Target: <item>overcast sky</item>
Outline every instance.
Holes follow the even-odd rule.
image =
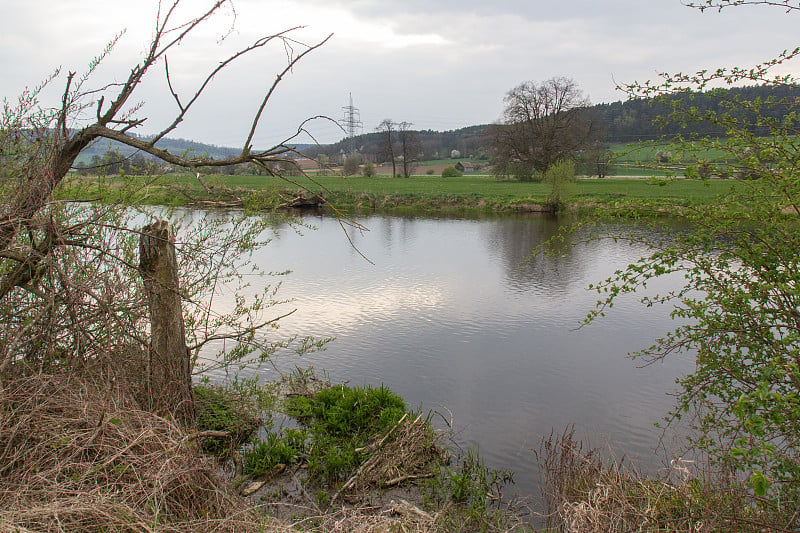
[[[280,84],[265,114],[254,143],[261,148],[289,137],[304,119],[321,114],[341,120],[351,92],[365,132],[372,132],[384,118],[413,123],[415,129],[448,130],[496,121],[501,116],[504,93],[524,80],[542,81],[555,76],[573,77],[593,103],[625,99],[614,84],[654,79],[659,71],[686,72],[759,62],[800,44],[799,17],[777,8],[746,6],[720,12],[693,10],[672,0],[234,0],[235,11],[225,8],[169,57],[172,82],[178,91],[187,95],[220,60],[261,36],[302,24],[293,37],[310,45],[333,33],[331,41],[304,59]],[[156,0],[0,0],[0,96],[13,101],[24,87],[37,84],[57,67],[81,73],[118,30],[127,31],[95,77],[94,86],[124,80],[132,67],[143,55],[154,26]],[[287,59],[284,47],[277,45],[254,54],[214,80],[214,86],[173,136],[226,146],[240,146],[263,93]],[[164,84],[163,67],[153,70],[138,99],[146,102],[138,115],[150,117],[139,133],[151,133],[173,116],[174,106]],[[334,124],[318,119],[307,126],[321,143],[335,142],[344,135]],[[184,0],[185,12],[198,12],[212,3],[208,0]],[[54,104],[64,75],[46,96]],[[784,69],[800,70],[799,64]]]

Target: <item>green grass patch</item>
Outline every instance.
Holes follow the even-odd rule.
[[[330,386],[310,373],[300,370],[279,384],[260,386],[253,380],[224,387],[204,384],[194,386],[200,430],[227,432],[229,437],[207,437],[200,441],[205,451],[237,465],[238,484],[249,477],[281,483],[281,474],[294,476],[304,467],[308,476],[298,475],[306,492],[315,495],[317,505],[324,508],[336,502],[341,493],[368,502],[376,490],[388,490],[403,482],[405,494],[414,494],[417,501],[431,512],[442,512],[441,521],[451,531],[508,530],[512,524],[520,525],[519,518],[501,507],[501,487],[512,481],[511,472],[493,470],[485,466],[475,447],[466,453],[453,455],[439,444],[443,432],[434,432],[430,419],[409,412],[403,399],[385,386],[371,387]],[[299,427],[274,430],[270,421],[277,411],[297,421]],[[256,431],[262,427],[261,437],[255,437]],[[284,400],[277,401],[279,389]],[[243,452],[238,462],[238,450]]]
[[[469,175],[445,178],[427,175],[404,178],[350,176],[305,176],[293,178],[291,182],[277,177],[245,175],[237,176],[212,176],[205,178],[208,191],[193,176],[177,174],[157,178],[131,176],[110,178],[73,178],[59,190],[59,198],[98,201],[112,203],[133,203],[163,205],[202,205],[206,202],[218,202],[223,205],[233,198],[240,198],[240,206],[255,212],[270,210],[282,201],[293,197],[305,189],[321,193],[341,212],[377,211],[403,213],[465,214],[470,212],[495,213],[539,210],[546,203],[549,191],[546,184],[497,179],[489,176]],[[670,207],[713,203],[743,183],[735,180],[669,178],[663,175],[640,179],[625,178],[578,179],[569,200],[568,209],[607,207],[617,210],[621,208],[669,211]]]
[[[311,446],[308,458],[309,474],[316,479],[330,482],[343,481],[351,475],[365,457],[367,440],[378,438],[396,425],[406,412],[405,402],[388,388],[352,387],[338,385],[323,390],[312,396],[296,396],[287,398],[285,405],[286,412],[308,428],[311,435]]]
[[[281,435],[274,433],[269,433],[265,439],[259,441],[251,448],[244,452],[244,472],[249,475],[259,477],[270,475],[290,465],[297,463],[306,456],[308,445],[308,434],[305,430],[288,429]]]
[[[679,177],[690,175],[691,170],[687,170],[701,162],[712,163],[723,163],[730,160],[730,154],[721,149],[703,145],[699,142],[687,141],[681,144],[661,142],[645,142],[616,144],[611,146],[612,162],[611,174],[619,176],[664,176],[665,174]]]

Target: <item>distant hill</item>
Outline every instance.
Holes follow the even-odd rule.
[[[657,117],[668,115],[670,111],[669,104],[645,99],[635,99],[593,105],[589,109],[601,123],[606,133],[606,140],[610,143],[633,142],[680,134],[720,135],[724,132],[711,130],[707,124],[689,124],[682,126],[675,124],[660,125],[656,123]],[[419,159],[447,159],[454,150],[459,152],[461,158],[488,159],[486,130],[489,125],[476,125],[458,129],[440,132],[431,130],[417,131],[421,154]],[[352,140],[344,139],[336,143],[325,145],[296,145],[299,152],[314,158],[322,154],[333,157],[350,152],[352,146],[366,157],[376,162],[381,160],[383,137],[378,132],[359,135]],[[764,100],[770,98],[800,101],[800,85],[771,86],[734,87],[727,90],[727,94],[747,101]],[[187,151],[193,154],[205,154],[216,159],[234,156],[239,152],[239,148],[223,147],[182,139],[170,139],[164,138],[156,145],[178,155]],[[135,150],[124,145],[100,140],[81,152],[78,162],[88,163],[96,155],[101,157],[109,150],[119,150],[125,157],[133,155]],[[710,93],[686,93],[671,97],[688,101],[701,112],[709,110],[721,111],[719,98]],[[768,110],[765,106],[764,111],[779,119],[782,111],[779,106],[774,106]]]
[[[488,141],[485,135],[488,125],[476,125],[442,132],[430,130],[416,130],[422,153],[421,159],[442,159],[449,158],[452,151],[456,150],[464,157],[470,157],[479,159],[488,157],[484,148]],[[352,144],[360,153],[379,161],[384,138],[380,132],[358,135],[352,140]],[[322,154],[330,156],[336,156],[350,151],[351,141],[347,138],[336,143],[328,145],[312,146],[305,149],[304,153],[312,157]]]
[[[220,159],[235,155],[240,151],[237,149],[201,143],[189,140],[163,138],[155,145],[177,155],[187,152],[197,155],[206,154],[216,159]],[[121,143],[104,139],[100,139],[83,150],[79,156],[76,162],[89,164],[94,156],[102,157],[108,151],[118,151],[125,157],[133,156],[138,150]],[[152,156],[145,154],[148,158]]]
[[[222,159],[239,155],[241,148],[225,147],[183,139],[163,138],[156,143],[157,147],[167,150],[171,153],[179,155],[185,153],[196,155],[205,154],[215,159]],[[102,157],[106,152],[118,150],[123,157],[129,157],[135,154],[137,150],[121,143],[104,139],[100,139],[92,144],[82,151],[76,162],[89,164],[94,156]],[[297,145],[298,151],[312,146],[311,145]],[[147,154],[143,154],[149,158],[153,158]],[[130,135],[137,137],[134,133]],[[138,137],[144,139],[148,137]]]
[[[712,130],[708,124],[698,123],[685,125],[671,124],[662,125],[656,122],[658,117],[668,115],[671,109],[668,103],[647,99],[634,99],[593,105],[588,109],[603,126],[607,143],[621,143],[655,139],[665,136],[698,134],[709,135],[721,135],[725,132]],[[447,158],[452,150],[458,150],[463,157],[481,159],[487,156],[486,125],[477,125],[456,130],[441,132],[426,130],[417,132],[425,159]],[[794,102],[800,99],[800,86],[794,85],[772,86],[774,85],[728,88],[727,97],[736,97],[745,101],[766,100],[770,98]],[[681,93],[671,98],[688,101],[701,113],[707,110],[721,111],[721,99],[712,93]],[[354,138],[354,145],[363,154],[380,154],[383,140],[380,133],[369,133]],[[310,155],[322,153],[332,156],[348,152],[350,148],[348,142],[344,140],[334,144],[309,148]],[[773,106],[769,109],[765,106],[761,112],[779,119],[784,112],[780,106]]]

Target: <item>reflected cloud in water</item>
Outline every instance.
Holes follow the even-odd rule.
[[[468,220],[368,217],[359,220],[369,231],[350,231],[351,246],[336,220],[320,218],[306,220],[319,228],[300,237],[288,228],[281,229],[269,246],[259,251],[255,259],[267,271],[293,270],[284,280],[279,296],[294,299],[286,307],[298,311],[283,322],[280,333],[337,337],[325,350],[301,360],[287,358],[284,363],[289,370],[298,364],[324,369],[333,380],[361,384],[385,384],[405,397],[411,407],[452,410],[464,441],[477,441],[491,466],[514,468],[518,487],[522,493],[535,493],[537,480],[531,448],[536,448],[541,437],[575,423],[578,436],[591,437],[595,445],[610,440],[634,460],[656,468],[660,463],[653,454],[661,433],[652,426],[671,408],[674,379],[692,367],[691,357],[676,357],[644,369],[624,356],[643,347],[672,327],[667,309],[643,309],[636,296],[621,298],[608,318],[584,328],[576,328],[598,298],[586,288],[642,256],[645,249],[608,239],[566,246],[560,256],[542,256],[529,261],[531,250],[560,230],[557,221],[532,217]],[[652,290],[666,290],[680,281],[667,279],[655,284]]]

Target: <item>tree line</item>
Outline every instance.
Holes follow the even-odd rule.
[[[725,102],[735,98],[749,102],[793,102],[800,97],[800,86],[793,84],[754,84],[749,86],[727,88],[723,92],[691,90],[670,94],[667,100],[648,97],[635,97],[610,103],[591,104],[588,100],[582,105],[597,129],[599,139],[608,144],[645,141],[678,135],[691,136],[707,135],[718,136],[725,132],[709,123],[680,122],[668,120],[675,106],[695,108],[697,115],[720,111]],[[460,153],[459,157],[488,160],[490,156],[489,139],[487,133],[493,125],[484,124],[446,131],[416,130],[420,151],[420,158],[426,160],[447,159],[454,151]],[[385,142],[380,131],[355,136],[353,143],[365,158],[374,162],[386,161]],[[321,153],[332,158],[348,153],[348,138],[333,144],[309,147],[302,151],[314,157]],[[782,118],[787,112],[787,105],[770,105],[765,107],[763,112],[776,119]],[[753,114],[742,108],[738,111],[742,120],[753,119]],[[764,128],[754,133],[767,133]]]
[[[746,106],[739,106],[734,110],[724,110],[727,101],[738,100],[761,105],[758,113],[764,118],[783,119],[800,96],[800,86],[794,83],[781,84],[763,84],[703,91],[686,90],[675,92],[661,98],[638,96],[625,101],[596,104],[590,109],[606,130],[606,139],[610,142],[634,142],[656,139],[663,136],[672,137],[677,135],[690,136],[721,136],[726,133],[721,127],[708,121],[675,121],[670,119],[676,107],[690,109],[699,117],[724,111],[734,114],[740,120],[754,124],[757,114]],[[751,126],[751,131],[758,135],[769,134],[768,128]]]
[[[785,117],[789,104],[800,98],[800,86],[793,84],[761,84],[713,91],[681,91],[662,98],[636,97],[623,101],[593,104],[587,101],[580,102],[582,116],[593,125],[591,141],[575,149],[581,152],[578,162],[580,172],[602,176],[607,165],[603,152],[609,144],[649,141],[666,137],[721,136],[725,131],[704,121],[676,121],[670,119],[676,107],[692,108],[697,116],[720,112],[726,101],[733,99],[763,104],[761,113],[778,121]],[[356,173],[366,164],[370,169],[375,164],[395,162],[394,175],[409,176],[415,161],[455,158],[489,161],[493,157],[498,126],[509,120],[507,115],[493,124],[472,126],[447,131],[415,130],[410,122],[385,119],[372,132],[325,145],[294,144],[297,154],[320,160],[323,167],[347,166],[350,175]],[[152,155],[117,142],[94,143],[83,150],[74,167],[81,174],[115,175],[120,173],[141,175],[169,171],[172,167]],[[172,153],[181,153],[214,160],[229,158],[237,150],[183,139],[161,138],[156,146]],[[253,165],[206,166],[204,174],[224,174],[261,173],[261,169]],[[738,110],[728,110],[744,121],[754,122],[754,113],[740,106]],[[752,126],[751,131],[758,136],[768,133],[768,129]],[[507,173],[510,167],[501,165],[500,174]],[[292,165],[285,165],[283,170],[292,172]]]

